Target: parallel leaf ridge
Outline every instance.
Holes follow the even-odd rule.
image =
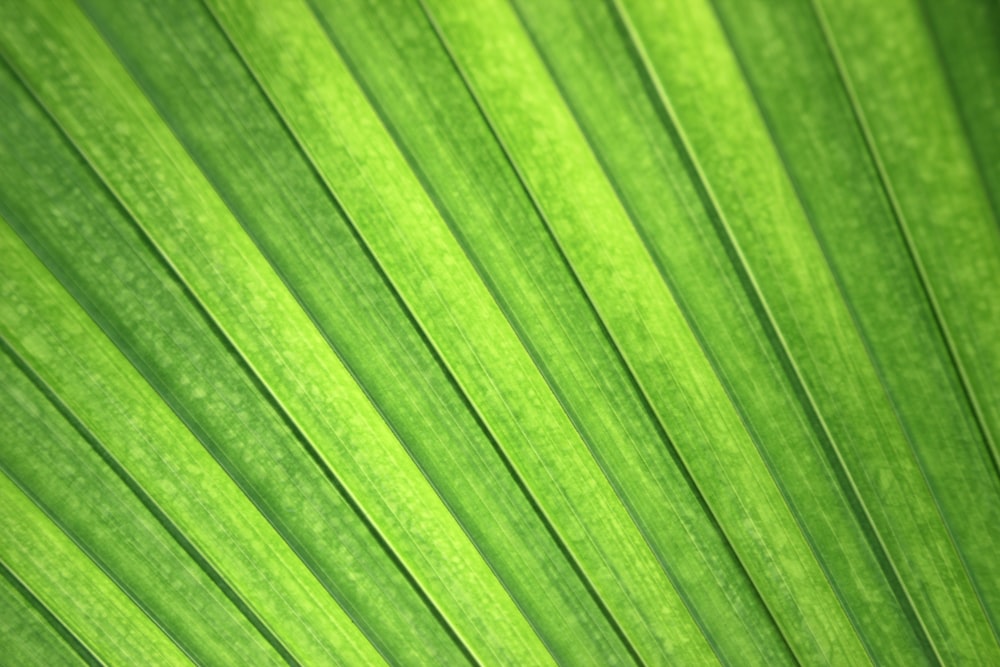
[[[21,665],[862,665],[1000,665],[1000,11],[992,0],[774,0],[163,0],[0,0],[0,664]]]

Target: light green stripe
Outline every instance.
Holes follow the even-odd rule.
[[[5,46],[34,88],[138,222],[200,300],[266,386],[324,458],[457,631],[476,654],[504,656],[528,664],[547,661],[548,654],[520,612],[370,401],[188,156],[95,33],[82,28],[83,18],[68,11],[12,16],[5,22]],[[328,615],[337,631],[327,636],[306,625],[297,633],[343,645],[343,652],[372,650],[353,625],[337,622],[344,617],[340,611]],[[53,38],[33,39],[32,19]],[[86,77],[86,86],[67,85],[76,77]],[[134,168],[136,160],[145,166],[141,171]]]
[[[113,472],[5,354],[0,359],[0,373],[5,379],[0,402],[0,436],[6,444],[0,455],[0,469],[28,491],[69,536],[194,660],[221,665],[257,664],[264,665],[284,664],[282,660],[198,566],[184,553],[165,530]]]
[[[190,665],[188,657],[54,524],[39,509],[5,474],[0,474],[0,504],[4,509],[0,516],[0,560],[77,636],[104,662],[116,664]]]
[[[921,583],[911,593],[923,623],[939,626],[929,630],[935,646],[946,640],[956,644],[956,655],[985,660],[997,647],[983,633],[983,614],[927,481],[835,282],[782,163],[709,5],[694,3],[651,3],[639,1],[624,3],[665,103],[669,103],[724,222],[781,338],[782,343],[819,414],[893,562],[904,580]],[[677,65],[679,53],[702,52],[701,60]]]
[[[33,598],[30,602],[24,595],[32,595],[5,568],[0,586],[0,654],[13,665],[42,665],[54,667],[75,666],[86,664],[99,664],[73,636],[64,639],[65,628],[56,629],[52,623],[60,623],[45,609],[45,616],[37,605],[43,604]],[[81,648],[82,654],[76,652],[70,642]]]
[[[509,8],[492,3],[472,8],[449,2],[427,4],[479,100],[544,213],[554,233],[708,502],[786,634],[793,634],[792,647],[829,655],[836,651],[863,661],[864,651],[738,415],[600,167],[551,80]],[[518,120],[531,117],[530,125]]]
[[[264,7],[212,3],[226,28],[349,215],[484,420],[609,607],[628,632],[641,633],[646,648],[639,651],[655,658],[664,651],[692,652],[701,660],[712,659],[707,647],[649,549],[530,358],[368,103],[307,9],[292,2]],[[308,104],[300,104],[300,93],[308,81]]]
[[[22,90],[17,97],[3,98],[11,113],[0,133],[0,194],[14,227],[163,398],[195,433],[302,559],[366,632],[377,634],[380,647],[400,659],[453,663],[463,661],[461,652],[396,565],[310,456],[187,295],[93,174]],[[65,189],[62,183],[77,182],[78,188]],[[262,661],[245,658],[243,664]]]
[[[335,655],[349,660],[378,661],[373,648],[220,467],[142,378],[6,225],[0,227],[0,258],[7,274],[2,287],[0,334],[117,460],[244,599],[301,660],[332,660]]]

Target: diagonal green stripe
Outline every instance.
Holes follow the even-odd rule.
[[[252,81],[205,16],[186,11],[185,3],[161,3],[138,15],[123,17],[112,3],[86,3],[89,13],[257,243],[365,387],[486,556],[488,561],[550,643],[561,640],[561,654],[586,662],[628,660],[588,595],[507,469],[418,334],[346,226],[330,223],[340,216],[263,100],[254,95]],[[374,609],[369,618],[395,648],[395,655],[421,655],[429,643],[408,641],[387,615]],[[147,55],[152,44],[154,52],[174,54],[165,66]],[[220,134],[216,128],[235,121],[243,131]]]
[[[8,274],[3,286],[3,307],[0,311],[0,332],[10,345],[116,459],[218,571],[279,636],[296,658],[354,654],[356,659],[377,660],[377,654],[229,478],[177,418],[31,254],[5,223],[0,229],[0,251]]]
[[[925,625],[939,618],[938,627],[930,629],[931,640],[937,647],[946,638],[958,644],[955,651],[968,657],[990,655],[995,649],[983,634],[982,609],[918,460],[831,274],[804,212],[713,13],[709,6],[677,6],[635,2],[628,5],[663,100],[669,99],[713,197],[717,201],[738,252],[753,279],[793,363],[831,436],[836,450],[896,568],[904,580],[931,582],[912,592],[916,609]],[[712,67],[671,66],[678,50],[694,48],[687,40],[696,40]],[[700,28],[683,33],[658,31],[654,26],[677,26],[679,21]],[[722,136],[718,130],[721,117],[727,121],[732,136]],[[948,595],[930,597],[927,586],[949,591]],[[712,106],[699,102],[711,98]]]
[[[140,664],[191,665],[191,661],[87,556],[53,523],[43,514],[36,504],[15,485],[5,473],[0,473],[0,500],[5,510],[0,516],[0,564],[9,570],[103,662],[109,664]]]
[[[793,645],[823,654],[831,654],[833,644],[856,659],[865,654],[839,603],[728,396],[643,245],[609,183],[527,39],[518,29],[510,8],[490,6],[490,12],[442,2],[429,7],[484,109],[543,210],[556,236],[670,434],[691,473],[785,632],[800,632]],[[811,593],[789,597],[789,586]],[[517,123],[520,117],[535,119],[531,126]],[[781,559],[770,546],[781,542]],[[519,90],[521,94],[500,94],[501,90]]]
[[[422,39],[429,26],[412,3],[315,3],[317,12],[334,41],[454,233],[604,469],[663,564],[702,620],[716,624],[716,642],[733,643],[732,655],[746,654],[747,646],[766,645],[762,659],[775,663],[782,650],[777,632],[766,633],[766,611],[697,497],[683,492],[690,485],[671,454],[670,447],[590,305],[519,182],[443,49]]]
[[[828,7],[818,2],[812,3],[879,170],[914,263],[940,321],[948,346],[954,350],[956,370],[969,387],[973,410],[982,421],[996,471],[1000,476],[1000,390],[994,379],[1000,375],[1000,344],[995,333],[1000,327],[1000,314],[991,301],[1000,290],[1000,222],[986,192],[974,155],[948,87],[947,79],[917,0],[899,0],[871,6],[852,2]]]
[[[7,445],[0,456],[0,468],[38,503],[40,508],[155,622],[195,661],[223,664],[285,664],[281,658],[216,587],[214,582],[186,555],[101,458],[5,355],[0,361],[5,379],[2,404],[3,438]]]
[[[484,420],[555,525],[616,617],[627,612],[639,632],[669,633],[673,638],[661,644],[699,643],[698,634],[685,631],[687,613],[675,600],[669,583],[624,512],[622,506],[532,362],[417,181],[345,69],[308,13],[272,10],[275,15],[256,16],[264,9],[225,7],[216,7],[228,32],[244,53],[284,114],[294,113],[289,122],[328,182],[334,183],[339,199],[441,353]],[[288,105],[302,81],[312,81],[314,94],[309,106]],[[289,40],[296,40],[304,57],[288,58],[269,50]],[[342,119],[344,132],[331,133],[328,118]],[[671,625],[651,620],[665,614],[678,619]],[[402,194],[382,197],[378,192],[390,192],[388,182]],[[364,164],[380,166],[381,171],[357,170]],[[626,585],[629,594],[607,593]],[[581,517],[590,516],[589,531]],[[272,38],[265,38],[259,31],[270,31]],[[597,541],[596,531],[609,535]],[[625,554],[611,559],[612,550]],[[409,230],[405,244],[399,235]],[[382,187],[368,182],[376,178]],[[644,607],[646,618],[637,615]]]
[[[856,123],[848,94],[842,90],[835,63],[829,58],[821,31],[809,7],[798,3],[777,4],[763,12],[745,12],[740,3],[719,3],[776,141],[856,320],[931,484],[978,589],[990,608],[997,609],[997,563],[990,540],[981,527],[1000,523],[1000,485],[973,411],[963,402],[966,387],[953,367],[951,352],[939,334],[938,323],[903,238],[864,139]],[[785,102],[793,94],[798,101],[792,117]],[[767,75],[778,67],[787,74],[781,80]],[[818,163],[814,158],[817,145],[828,158]]]
[[[14,664],[34,664],[58,667],[84,664],[93,666],[102,664],[61,622],[53,613],[4,566],[0,563],[0,576],[4,580],[0,584],[0,652]]]
[[[878,556],[881,549],[867,533],[867,521],[851,495],[845,495],[838,474],[839,464],[786,362],[750,283],[732,261],[733,255],[710,200],[698,188],[698,174],[687,161],[681,141],[648,82],[643,79],[638,55],[630,52],[624,27],[616,24],[613,9],[602,3],[550,3],[517,3],[521,15],[608,176],[666,280],[702,341],[773,471],[835,587],[855,621],[870,629],[865,638],[884,659],[890,655],[903,662],[917,661],[923,649],[895,595]]]
[[[22,100],[19,111],[1,131],[4,158],[0,164],[0,189],[8,208],[18,213],[12,224],[206,446],[327,588],[369,632],[373,621],[390,626],[379,628],[432,661],[453,662],[463,659],[432,615],[359,518],[306,453],[281,416],[263,396],[169,272],[88,170],[30,102]],[[75,181],[79,187],[69,192],[58,184]],[[392,649],[407,656],[397,642]],[[329,535],[339,536],[332,545]]]
[[[549,656],[525,619],[373,405],[218,197],[95,33],[81,29],[82,18],[68,14],[18,17],[21,30],[4,33],[19,49],[36,50],[34,58],[19,50],[17,64],[38,77],[33,83],[70,134],[134,217],[206,308],[321,456],[328,468],[336,471],[357,504],[383,533],[415,578],[422,584],[464,641],[480,645],[472,653],[517,656],[526,663],[545,662]],[[58,40],[31,40],[31,20],[60,36]],[[59,85],[76,76],[88,76],[90,86]],[[131,159],[141,159],[146,169],[134,171]],[[303,627],[298,633],[316,633],[315,628]],[[170,183],[170,188],[157,188],[156,183]],[[334,631],[327,640],[341,641]]]

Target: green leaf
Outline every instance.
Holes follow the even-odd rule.
[[[184,664],[992,664],[999,661],[1000,397],[1000,257],[996,82],[1000,81],[1000,51],[986,0],[865,2],[692,0],[473,0],[176,0],[128,5],[110,0],[0,2],[0,569],[0,648],[9,664]]]

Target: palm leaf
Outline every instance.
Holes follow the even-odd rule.
[[[1000,568],[994,555],[1000,502],[1000,235],[997,230],[1000,43],[989,2],[648,0],[418,0],[176,0],[128,5],[112,0],[0,2],[0,269],[2,657],[7,664],[820,664],[1000,664]]]

